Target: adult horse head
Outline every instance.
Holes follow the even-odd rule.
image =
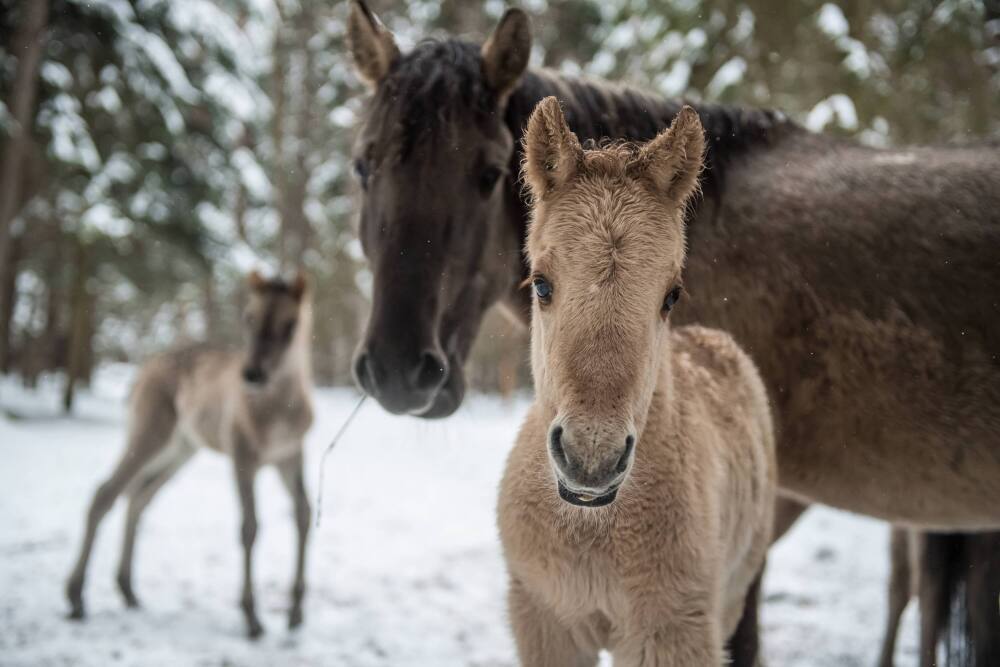
[[[516,177],[515,140],[504,119],[508,98],[527,66],[531,43],[528,19],[520,10],[509,10],[482,47],[454,39],[420,42],[410,53],[401,54],[392,36],[362,1],[352,1],[347,35],[358,74],[372,88],[354,150],[354,169],[363,191],[359,237],[374,274],[373,303],[367,331],[355,357],[354,370],[358,383],[392,413],[443,418],[458,409],[465,392],[463,366],[486,309],[507,293],[513,293],[523,271],[520,230],[509,222],[524,215]]]

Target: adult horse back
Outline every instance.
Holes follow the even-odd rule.
[[[695,104],[709,137],[703,200],[689,216],[688,301],[676,312],[679,319],[728,330],[759,364],[774,405],[782,494],[929,529],[980,530],[1000,528],[1000,151],[996,146],[942,147],[878,150],[806,131],[775,112]],[[355,364],[359,383],[390,411],[432,417],[451,415],[463,398],[462,366],[487,307],[499,301],[525,321],[527,296],[518,286],[526,275],[521,250],[528,220],[518,175],[524,123],[537,101],[550,94],[560,98],[571,128],[584,140],[605,137],[646,140],[667,126],[681,105],[632,90],[527,68],[530,33],[524,13],[509,10],[483,48],[455,39],[425,41],[401,55],[389,33],[362,4],[354,2],[348,31],[356,64],[373,91],[355,149],[356,168],[364,190],[359,234],[374,271],[373,312]]]

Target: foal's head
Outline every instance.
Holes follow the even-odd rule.
[[[681,271],[685,256],[684,210],[697,188],[704,147],[703,130],[697,114],[689,106],[682,109],[669,129],[644,145],[621,144],[585,151],[568,127],[556,98],[548,97],[535,108],[524,139],[525,153],[524,173],[535,203],[528,241],[534,303],[532,317],[532,364],[538,400],[555,415],[548,433],[548,448],[562,499],[577,505],[596,506],[611,503],[628,472],[646,421],[668,338],[668,316],[680,296]]]
[[[297,340],[309,343],[305,340],[307,325],[304,321],[308,315],[306,294],[307,286],[305,278],[300,274],[290,283],[277,278],[268,280],[255,271],[249,276],[250,298],[244,314],[244,321],[249,342],[242,372],[243,379],[249,385],[263,385],[283,367],[290,358],[289,350],[294,347]]]

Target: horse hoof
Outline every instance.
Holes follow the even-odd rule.
[[[247,631],[247,635],[249,639],[254,640],[259,639],[264,633],[264,629],[262,625],[257,621],[253,621],[249,623]]]
[[[124,600],[126,608],[132,610],[137,610],[141,608],[141,605],[137,598],[133,595],[126,595]]]
[[[298,628],[302,625],[303,619],[303,615],[301,609],[295,609],[290,612],[289,618],[288,625],[289,630],[294,630]]]
[[[82,604],[73,604],[71,610],[67,616],[68,620],[78,621],[82,621],[85,617],[85,613]]]

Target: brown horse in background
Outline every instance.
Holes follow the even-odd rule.
[[[758,364],[775,410],[782,505],[775,531],[780,535],[807,502],[817,502],[919,528],[976,531],[1000,528],[1000,151],[995,146],[871,149],[840,138],[812,134],[776,112],[695,104],[708,136],[707,167],[700,182],[706,197],[688,215],[687,300],[676,310],[677,323],[694,322],[728,331]],[[355,168],[363,191],[359,235],[374,274],[373,308],[355,368],[360,385],[389,411],[437,418],[453,413],[465,395],[462,368],[486,309],[499,302],[524,323],[529,314],[523,248],[529,216],[518,175],[522,130],[536,102],[551,94],[561,101],[571,128],[583,141],[607,137],[647,141],[668,126],[681,104],[631,89],[527,67],[532,39],[526,14],[510,9],[483,46],[452,38],[422,41],[406,54],[363,3],[352,1],[348,32],[357,72],[372,88],[355,148]]]
[[[88,511],[80,554],[66,586],[73,620],[84,618],[83,590],[86,571],[99,524],[121,493],[128,498],[125,534],[118,576],[118,585],[128,607],[139,606],[132,585],[132,563],[139,519],[156,494],[201,447],[209,448],[231,456],[242,513],[241,541],[244,550],[242,608],[249,637],[255,638],[264,631],[257,615],[252,579],[252,551],[257,532],[254,479],[261,466],[274,464],[294,503],[298,537],[298,550],[289,616],[289,628],[301,625],[306,542],[309,528],[310,508],[303,480],[303,439],[312,422],[312,377],[310,348],[312,331],[311,297],[302,275],[292,282],[266,280],[254,272],[250,278],[250,301],[243,317],[250,342],[246,350],[228,350],[205,345],[189,346],[154,357],[141,368],[130,397],[128,442],[111,476],[98,487]]]

